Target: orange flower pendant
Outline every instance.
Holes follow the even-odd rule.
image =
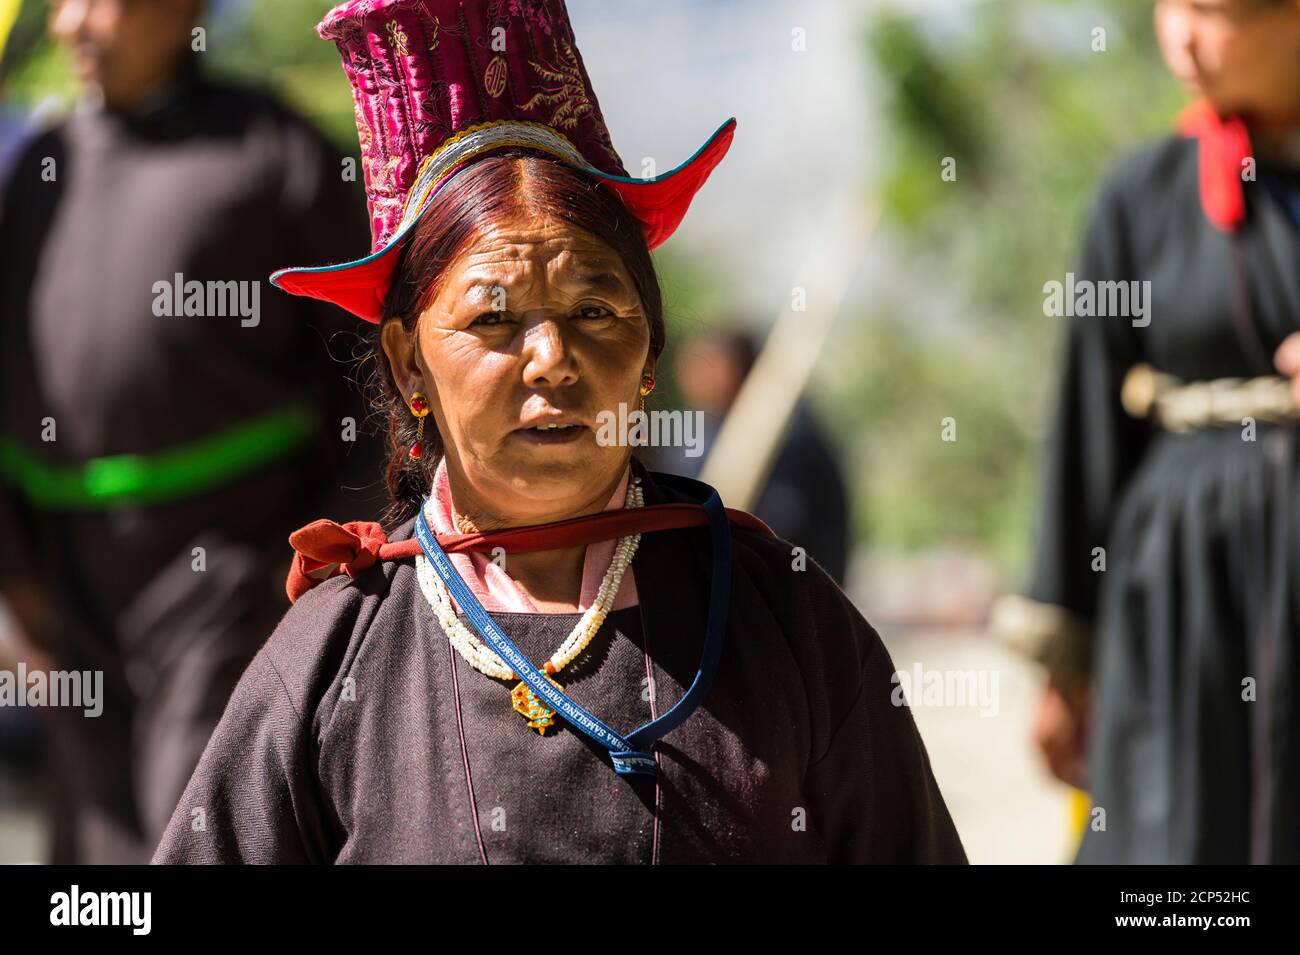
[[[512,690],[512,708],[528,720],[528,726],[544,736],[547,730],[553,728],[556,722],[555,711],[542,702],[525,682],[520,681]],[[546,678],[558,689],[563,690],[563,686],[547,673]]]

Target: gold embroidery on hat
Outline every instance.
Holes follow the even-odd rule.
[[[528,63],[543,80],[558,84],[558,88],[543,89],[534,94],[526,103],[518,105],[521,110],[531,110],[540,106],[552,111],[547,124],[553,127],[568,129],[576,127],[580,119],[593,113],[594,109],[587,95],[582,69],[571,45],[563,37],[556,37],[555,48],[560,60],[557,67],[551,68],[531,59]]]
[[[386,31],[388,35],[391,46],[398,55],[405,56],[409,55],[407,35],[398,22],[389,20],[386,24]]]
[[[490,61],[484,73],[484,86],[489,95],[498,99],[505,91],[507,79],[507,64],[505,58],[501,56],[497,56]]]

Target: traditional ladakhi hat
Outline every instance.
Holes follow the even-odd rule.
[[[575,40],[563,0],[349,0],[330,11],[318,27],[320,37],[336,41],[352,88],[372,232],[371,254],[343,264],[278,270],[270,282],[289,293],[335,303],[363,320],[378,324],[402,245],[437,191],[458,172],[487,154],[525,148],[579,169],[615,193],[642,224],[651,249],[674,233],[692,199],[730,147],[736,120],[726,120],[687,162],[650,180],[629,177],[613,146]]]

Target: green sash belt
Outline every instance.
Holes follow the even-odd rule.
[[[92,459],[80,466],[50,466],[8,436],[0,436],[0,476],[23,491],[33,505],[45,508],[87,509],[124,504],[162,503],[206,491],[299,449],[318,427],[318,421],[305,405],[291,405],[243,422],[227,430],[179,447],[150,454],[123,454]]]

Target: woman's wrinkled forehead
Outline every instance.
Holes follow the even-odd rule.
[[[487,227],[474,236],[447,269],[447,280],[438,298],[452,308],[458,303],[488,304],[504,290],[506,295],[591,293],[612,296],[635,295],[634,282],[617,252],[587,231],[556,217],[519,217]]]

